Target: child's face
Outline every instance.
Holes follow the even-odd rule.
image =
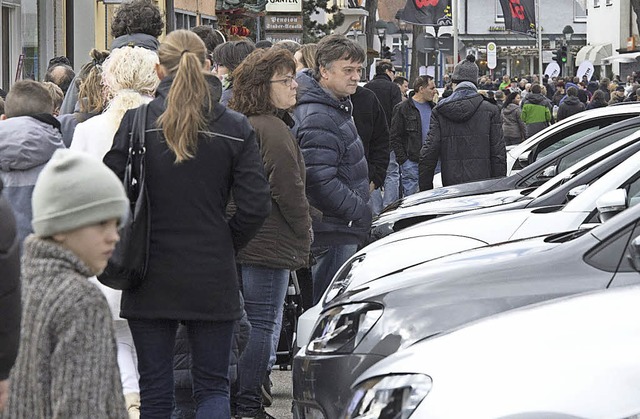
[[[117,242],[119,241],[118,226],[118,219],[112,219],[96,224],[53,235],[54,240],[75,253],[82,261],[86,263],[95,275],[99,274],[104,270]]]

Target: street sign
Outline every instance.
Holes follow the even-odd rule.
[[[490,41],[487,45],[487,64],[488,68],[492,70],[496,68],[497,64],[497,48],[495,43]]]
[[[265,25],[264,29],[267,31],[302,31],[303,27],[303,19],[301,15],[281,14],[277,15],[265,15]]]

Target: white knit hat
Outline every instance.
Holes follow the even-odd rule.
[[[99,160],[86,153],[59,148],[53,155],[51,159],[42,170],[38,178],[32,195],[33,229],[37,236],[47,237],[116,218],[123,223],[128,215],[128,201],[122,183],[114,173]]]

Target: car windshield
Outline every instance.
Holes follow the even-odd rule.
[[[611,145],[610,145],[580,161],[546,182],[529,194],[529,197],[536,198],[541,196],[563,184],[591,167],[597,163],[602,161],[613,154],[638,140],[640,136],[637,131]]]

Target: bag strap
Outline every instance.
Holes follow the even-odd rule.
[[[124,185],[132,207],[135,203],[139,194],[142,182],[144,182],[144,157],[146,150],[145,146],[146,124],[146,120],[148,104],[143,104],[136,109],[129,141],[129,154],[125,172]]]

